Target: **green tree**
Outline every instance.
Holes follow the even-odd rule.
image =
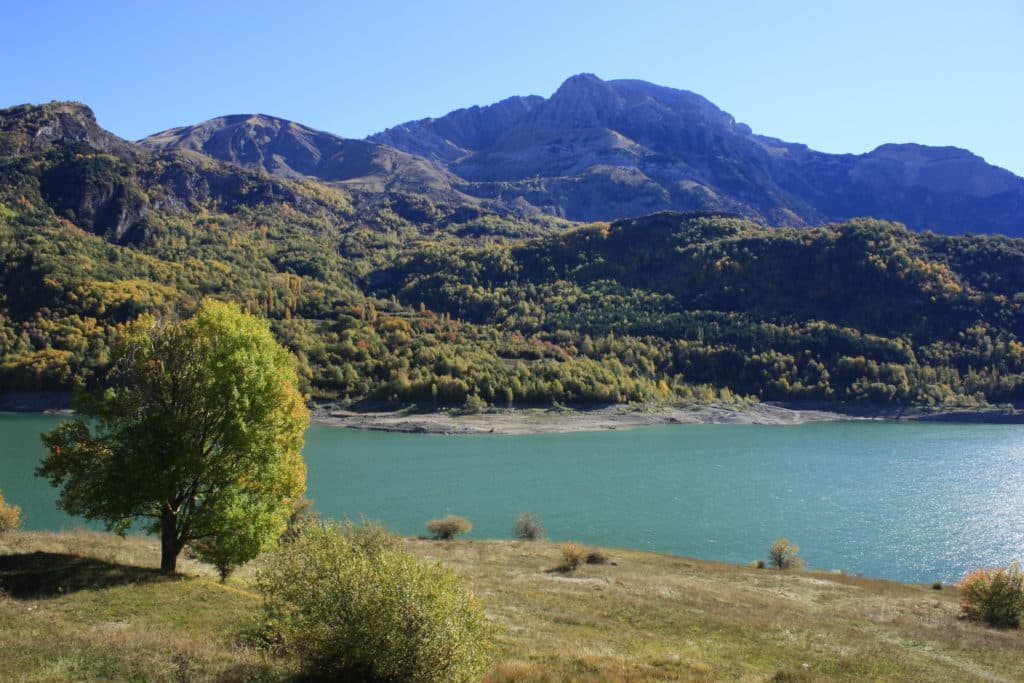
[[[300,454],[309,413],[299,392],[294,358],[274,340],[266,323],[238,311],[234,306],[206,301],[192,319],[167,323],[144,317],[129,327],[118,343],[104,387],[78,395],[76,405],[82,416],[42,436],[49,453],[36,472],[61,489],[57,505],[70,513],[103,521],[109,529],[122,533],[137,519],[161,537],[161,571],[173,574],[179,553],[189,543],[219,567],[249,560],[283,532],[293,502],[305,489],[305,466]]]

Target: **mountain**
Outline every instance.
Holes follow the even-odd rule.
[[[1024,401],[1024,290],[1024,238],[915,233],[896,223],[862,218],[814,230],[766,227],[748,219],[711,212],[667,213],[568,228],[391,190],[377,193],[332,187],[305,174],[333,168],[308,147],[288,147],[304,138],[317,150],[342,143],[283,123],[276,128],[280,145],[211,144],[237,161],[220,161],[183,143],[203,136],[180,134],[168,150],[127,142],[102,129],[85,105],[55,102],[0,110],[0,390],[61,391],[106,374],[122,326],[144,314],[161,318],[190,313],[206,297],[227,300],[268,319],[275,334],[293,352],[308,393],[344,405],[365,400],[432,405],[528,404],[730,400],[736,392],[764,399],[967,406]],[[591,124],[607,114],[588,96],[566,104],[565,112],[544,112],[536,99],[513,100],[463,115],[460,142],[498,147],[509,119],[570,117]],[[934,150],[892,149],[878,153],[880,163],[915,152],[923,165],[957,162],[957,156],[933,158]],[[720,126],[741,127],[699,100],[692,101]],[[455,147],[434,144],[448,155]],[[593,140],[604,134],[590,125]]]
[[[195,125],[171,129],[140,140],[139,144],[150,149],[194,151],[253,170],[261,170],[278,177],[313,177],[322,181],[355,189],[379,193],[395,191],[455,197],[452,181],[459,182],[440,166],[420,156],[412,155],[375,142],[347,139],[275,117],[257,114],[218,117]]]
[[[900,221],[914,229],[944,233],[985,232],[1024,235],[1024,180],[961,148],[886,143],[866,154],[830,154],[758,134],[700,95],[636,80],[604,80],[587,73],[566,80],[551,97],[511,97],[491,105],[457,110],[444,116],[405,123],[361,140],[346,139],[279,118],[257,114],[227,116],[155,134],[138,142],[148,149],[193,151],[283,178],[307,177],[379,198],[397,194],[444,205],[526,216],[547,215],[577,221],[612,220],[667,210],[734,213],[768,225],[791,226],[818,225],[863,216]]]
[[[72,102],[53,102],[39,106],[26,105],[0,110],[0,200],[27,207],[34,220],[43,224],[51,212],[80,228],[122,242],[146,241],[171,218],[205,212],[232,212],[244,207],[291,205],[313,217],[351,210],[347,196],[336,192],[329,196],[305,181],[276,178],[246,170],[188,150],[154,150],[122,139],[98,126],[93,111],[83,104]]]
[[[580,74],[569,79],[549,98],[512,98],[490,106],[458,110],[443,117],[410,122],[386,130],[368,138],[437,162],[467,182],[462,191],[576,220],[608,220],[666,209],[731,211],[773,225],[813,225],[862,215],[901,221],[914,229],[951,233],[969,231],[1024,235],[1024,180],[961,148],[885,144],[866,154],[826,154],[801,145],[759,135],[699,95],[637,80],[604,81],[591,74]]]

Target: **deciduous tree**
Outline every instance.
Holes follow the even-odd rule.
[[[67,512],[102,521],[111,529],[122,533],[139,519],[161,538],[161,571],[173,574],[180,551],[189,544],[220,566],[249,560],[283,531],[293,502],[305,489],[305,466],[300,454],[309,413],[299,392],[294,357],[274,340],[266,323],[229,305],[206,301],[191,319],[169,322],[144,317],[126,329],[117,346],[104,386],[76,398],[79,417],[42,436],[49,453],[36,472],[61,489],[57,504]]]

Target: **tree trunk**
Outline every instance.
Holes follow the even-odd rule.
[[[161,572],[165,574],[174,574],[176,570],[176,562],[181,549],[177,535],[176,515],[169,505],[165,504],[161,513]]]

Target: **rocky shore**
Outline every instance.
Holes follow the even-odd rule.
[[[1001,407],[971,408],[942,407],[938,408],[876,406],[836,406],[828,404],[782,405],[740,402],[733,404],[713,404],[678,406],[611,405],[596,407],[523,408],[499,409],[475,413],[447,410],[432,412],[386,409],[339,410],[326,406],[313,407],[312,420],[317,423],[346,428],[415,433],[466,434],[515,434],[602,431],[650,426],[701,424],[797,425],[811,422],[849,420],[915,421],[1007,424],[1024,424],[1024,408]],[[0,397],[0,412],[70,413],[71,392],[1,392]]]
[[[314,411],[313,418],[318,423],[341,427],[398,432],[456,434],[519,434],[615,430],[647,426],[694,424],[731,424],[794,425],[810,422],[855,419],[865,419],[822,410],[797,410],[759,403],[735,405],[714,404],[650,409],[625,405],[617,405],[584,409],[511,409],[469,414],[446,412],[421,413],[336,411],[321,409]]]

